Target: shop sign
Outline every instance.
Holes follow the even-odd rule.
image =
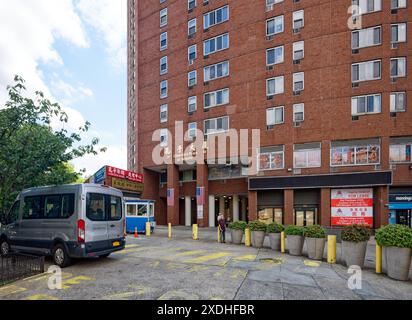
[[[412,194],[390,194],[389,197],[389,202],[396,202],[407,203],[411,203],[412,201]]]
[[[371,227],[373,226],[373,188],[366,188],[364,189],[333,189],[331,192],[331,220],[332,226],[343,226],[357,224],[367,225]]]
[[[144,187],[142,183],[132,182],[134,181],[129,181],[124,179],[112,178],[112,187],[122,190],[128,191],[139,192],[143,192]]]
[[[139,183],[143,183],[143,174],[141,174],[133,172],[126,170],[124,170],[110,166],[106,166],[106,175],[109,177],[113,177],[123,179],[127,179],[127,180]]]

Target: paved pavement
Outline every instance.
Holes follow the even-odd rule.
[[[168,240],[166,228],[157,228],[156,233],[150,239],[141,235],[136,239],[130,235],[127,240],[127,248],[104,259],[82,260],[63,270],[63,290],[50,290],[48,287],[49,273],[16,282],[0,289],[0,299],[60,300],[67,299],[113,299],[117,300],[130,299],[202,299],[206,300],[235,299],[358,299],[412,299],[412,281],[402,282],[392,280],[384,275],[376,275],[373,271],[373,255],[368,256],[367,269],[362,272],[362,290],[349,290],[347,279],[351,276],[341,264],[331,265],[324,262],[316,262],[303,257],[295,257],[275,252],[267,248],[257,249],[228,244],[217,244],[214,229],[200,229],[199,241],[190,240],[191,230],[186,228],[174,229],[173,240]]]

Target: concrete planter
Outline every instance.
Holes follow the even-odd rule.
[[[391,278],[398,280],[406,281],[409,277],[409,273],[411,262],[411,258],[412,250],[408,248],[386,247],[386,257],[387,275]]]
[[[262,248],[263,246],[264,241],[265,237],[265,231],[252,231],[252,243],[253,247],[258,248]]]
[[[281,234],[279,233],[269,233],[269,237],[271,249],[278,251],[282,250],[281,249]]]
[[[356,242],[342,241],[342,255],[343,259],[345,262],[347,267],[349,267],[353,265],[356,265],[362,268],[364,267],[364,263],[366,254],[367,246],[367,241],[361,242]]]
[[[242,243],[243,235],[243,230],[235,230],[231,229],[231,239],[233,244],[241,245],[240,244]]]
[[[317,260],[322,260],[323,258],[324,251],[326,239],[324,238],[311,238],[307,237],[306,239],[307,247],[308,258],[310,259]]]
[[[289,253],[290,254],[296,256],[301,256],[302,254],[303,247],[304,243],[304,238],[303,236],[295,235],[288,235],[287,238],[287,246]]]

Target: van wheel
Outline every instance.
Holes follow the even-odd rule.
[[[3,256],[8,255],[10,252],[10,246],[8,242],[6,241],[8,240],[3,239],[1,240],[0,241],[0,255]]]
[[[71,261],[70,257],[69,257],[66,249],[64,245],[62,244],[58,244],[54,247],[53,252],[53,260],[54,264],[62,268],[64,268],[70,265]]]
[[[99,258],[105,258],[109,257],[111,253],[107,253],[109,254],[100,255]]]

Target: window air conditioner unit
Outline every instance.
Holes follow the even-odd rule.
[[[266,38],[268,40],[272,40],[274,37],[274,35],[267,35]]]
[[[192,39],[194,37],[194,33],[192,33],[188,35],[188,39]]]
[[[294,89],[293,94],[295,96],[299,96],[300,95],[302,90],[297,90],[295,91]]]
[[[267,96],[267,100],[273,100],[273,96]]]
[[[301,63],[301,59],[295,59],[297,60],[293,60],[293,64],[296,65],[300,64]]]
[[[209,58],[209,55],[206,55],[202,58],[207,59]]]
[[[300,33],[301,29],[302,28],[294,28],[293,30],[293,34],[297,34]]]
[[[352,49],[352,54],[358,54],[359,53],[359,49]]]
[[[189,86],[188,89],[191,90],[195,87],[193,86]]]
[[[205,6],[209,4],[209,1],[208,0],[204,0],[203,3],[204,7]]]
[[[188,11],[188,13],[192,13],[193,12],[193,8],[190,8]]]
[[[397,113],[395,112],[391,112],[390,115],[390,117],[395,118],[397,117]]]
[[[192,59],[191,61],[190,59],[188,63],[190,67],[192,65],[194,64],[194,60]]]
[[[293,3],[299,3],[301,1],[299,0],[293,0]]]
[[[355,82],[352,83],[352,88],[356,88],[359,87],[359,83]]]
[[[355,115],[352,115],[352,121],[356,121],[359,120],[359,116]]]
[[[210,84],[209,83],[207,80],[205,83],[204,81],[204,84],[205,86]]]
[[[273,4],[269,5],[267,5],[266,8],[266,12],[272,11],[273,9]]]
[[[397,14],[398,13],[398,9],[391,9],[391,14]]]
[[[294,123],[293,121],[293,126],[296,128],[301,127],[301,125],[302,121],[295,121]]]
[[[391,43],[391,49],[397,49],[398,47],[397,43]]]
[[[267,130],[273,130],[274,129],[274,125],[267,125]]]
[[[392,77],[390,82],[392,83],[396,83],[397,82],[397,78],[396,77]]]
[[[266,70],[270,71],[268,70],[273,70],[274,68],[272,65],[271,66],[267,66],[266,69]]]

